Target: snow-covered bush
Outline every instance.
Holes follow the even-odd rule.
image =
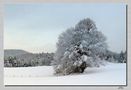
[[[60,35],[58,40],[56,53],[55,54],[54,59],[52,63],[54,65],[54,69],[56,74],[61,74],[65,75],[73,73],[82,73],[86,67],[99,66],[100,58],[96,58],[103,53],[105,53],[107,46],[105,40],[106,42],[106,39],[104,35],[99,31],[97,29],[95,24],[91,19],[87,18],[85,19],[80,21],[74,28],[70,28],[64,32]]]

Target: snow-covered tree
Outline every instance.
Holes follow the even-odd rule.
[[[120,56],[118,62],[121,63],[126,63],[126,62],[127,56],[126,58],[127,55],[125,50],[125,52],[121,51],[120,54]]]
[[[100,62],[97,57],[98,57],[103,53],[105,53],[107,46],[105,40],[106,42],[106,39],[104,35],[99,31],[97,29],[95,24],[91,19],[87,18],[85,19],[80,21],[74,28],[70,28],[68,29],[60,35],[57,44],[57,49],[55,54],[54,59],[52,63],[54,65],[55,73],[58,74],[63,74],[65,75],[73,73],[82,73],[86,67],[91,66],[99,66]]]

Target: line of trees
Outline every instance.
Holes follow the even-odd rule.
[[[9,56],[5,58],[4,59],[4,66],[7,67],[24,67],[35,66],[50,65],[50,64],[53,59],[54,53],[42,53],[38,54],[25,54],[17,56]]]
[[[120,53],[110,52],[112,51],[107,51],[105,56],[105,60],[109,61],[110,62],[122,63],[126,63],[127,61],[127,51],[121,51]]]
[[[41,53],[39,54],[26,54],[18,56],[9,56],[5,58],[4,59],[4,66],[7,67],[24,67],[35,66],[50,65],[51,65],[51,64],[53,61],[54,53]],[[99,58],[110,62],[121,63],[126,63],[127,61],[127,52],[122,51],[119,53],[112,52],[108,50],[107,50],[105,54],[99,55]]]

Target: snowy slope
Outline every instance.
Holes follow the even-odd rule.
[[[105,66],[103,66],[99,68],[86,68],[85,72],[81,74],[76,74],[64,76],[54,76],[53,74],[53,70],[52,66],[45,66],[33,67],[9,68],[4,68],[4,84],[7,85],[126,85],[126,64],[119,64],[113,63],[109,63]]]

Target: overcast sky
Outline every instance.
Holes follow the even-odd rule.
[[[125,4],[86,4],[82,3],[76,4],[53,3],[47,3],[43,4],[9,4],[5,5],[4,29],[4,48],[7,49],[21,49],[32,52],[54,52],[56,49],[56,43],[58,39],[57,39],[60,33],[64,31],[68,28],[73,27],[81,20],[85,18],[90,18],[95,22],[98,29],[98,30],[102,31],[107,38],[108,48],[113,51],[118,52],[122,50],[126,50],[126,8]]]

